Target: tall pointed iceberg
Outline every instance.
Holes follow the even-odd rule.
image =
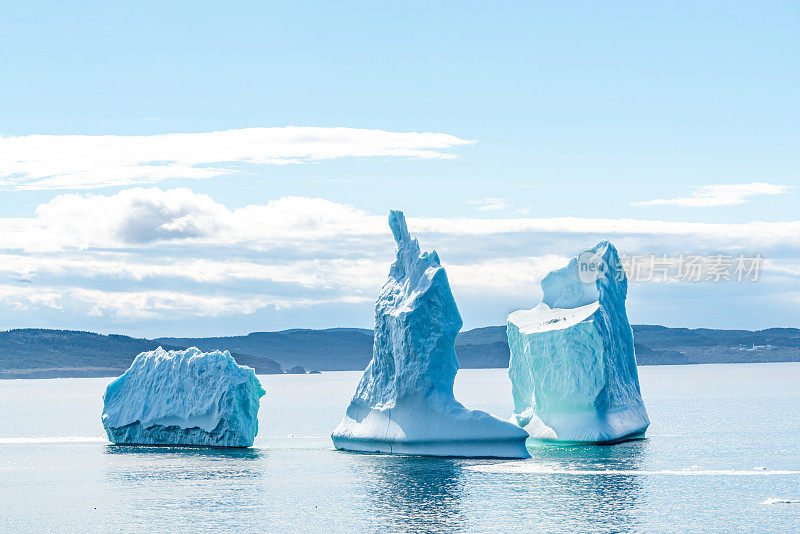
[[[366,369],[343,419],[331,436],[335,447],[343,450],[443,456],[524,458],[529,456],[525,444],[528,434],[517,426],[480,411],[469,410],[454,399],[453,386],[458,366],[454,343],[462,322],[444,270],[435,251],[421,252],[417,240],[410,237],[402,211],[391,211],[389,223],[398,247],[396,259],[376,303],[373,357]]]
[[[627,280],[615,248],[609,241],[603,241],[570,261],[566,267],[549,273],[542,281],[543,301],[533,309],[517,311],[508,316],[507,333],[511,353],[509,369],[515,406],[512,420],[529,432],[532,438],[567,442],[606,443],[643,437],[649,421],[640,392],[632,332],[626,313]]]

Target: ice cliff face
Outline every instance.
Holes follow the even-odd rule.
[[[251,368],[239,366],[227,351],[203,353],[195,347],[180,351],[165,351],[160,347],[156,350],[139,354],[127,371],[108,386],[105,394],[102,421],[111,442],[123,444],[191,445],[234,447],[250,447],[258,431],[257,415],[260,397],[266,393]]]
[[[372,360],[366,369],[344,418],[332,435],[335,447],[346,450],[450,456],[511,457],[529,457],[524,445],[527,433],[515,426],[483,412],[467,410],[453,398],[453,385],[458,366],[454,344],[462,323],[445,271],[441,266],[436,252],[421,252],[417,240],[410,237],[402,211],[391,211],[389,223],[398,247],[396,261],[392,264],[387,282],[383,286],[375,307],[375,334]]]
[[[508,316],[507,329],[511,357],[509,369],[516,412],[511,420],[528,430],[532,438],[572,442],[611,442],[642,437],[649,423],[639,387],[632,332],[625,309],[627,281],[616,250],[611,243],[604,241],[570,261],[566,267],[549,273],[542,281],[543,300],[535,309],[517,311]]]

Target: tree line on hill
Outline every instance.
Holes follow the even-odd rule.
[[[242,336],[144,339],[115,334],[107,335],[79,331],[36,329],[19,329],[0,332],[0,378],[29,378],[117,376],[127,368],[138,353],[162,346],[166,350],[195,346],[202,350],[229,350],[238,363],[254,368],[258,374],[302,374],[308,371],[363,370],[371,358],[373,335],[370,329],[336,328],[320,330],[295,329],[276,332],[257,332]],[[776,328],[758,331],[671,328],[651,325],[633,325],[638,365],[650,365],[800,361],[800,329]],[[508,366],[509,352],[504,326],[492,326],[462,332],[457,337],[456,350],[461,368],[503,368]]]

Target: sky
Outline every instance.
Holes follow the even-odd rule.
[[[540,279],[601,239],[612,240],[629,266],[628,312],[631,322],[685,327],[736,328],[800,327],[800,4],[796,1],[738,2],[401,2],[79,2],[0,3],[0,328],[59,328],[147,336],[227,335],[292,328],[371,327],[374,303],[395,254],[386,218],[389,209],[402,209],[424,249],[437,249],[467,328],[503,324],[508,313],[538,304]],[[686,265],[703,265],[699,278],[687,275]]]

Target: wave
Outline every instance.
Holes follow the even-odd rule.
[[[64,437],[22,437],[0,438],[0,445],[17,444],[44,444],[75,443],[109,443],[108,438],[85,436],[68,436]]]
[[[800,504],[800,500],[785,499],[775,498],[765,499],[761,504],[767,505],[778,504]]]
[[[656,470],[621,469],[572,469],[543,466],[529,462],[503,462],[505,463],[467,466],[466,468],[473,471],[488,473],[540,474],[545,475],[555,474],[579,476],[610,475],[624,475],[628,476],[651,475],[684,476],[769,476],[784,475],[795,476],[800,475],[800,470],[769,470],[765,469],[749,470],[732,470],[728,469],[716,470],[688,469],[674,470],[676,469]]]

